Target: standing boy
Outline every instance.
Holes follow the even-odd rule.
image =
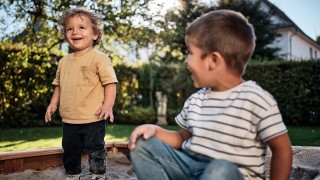
[[[246,81],[242,79],[247,63],[255,49],[255,37],[254,30],[242,14],[229,10],[218,10],[206,14],[197,19],[187,27],[185,39],[189,52],[186,62],[196,88],[202,88],[187,99],[181,112],[175,119],[177,123],[181,128],[179,132],[166,130],[156,125],[143,125],[138,127],[132,132],[129,142],[130,154],[132,162],[138,178],[142,180],[151,178],[155,180],[176,179],[222,179],[265,179],[265,156],[269,145],[272,152],[270,179],[282,180],[289,179],[292,162],[292,150],[289,138],[275,99],[253,81]]]
[[[113,123],[114,117],[112,112],[116,94],[116,86],[117,80],[115,72],[107,55],[94,48],[101,40],[103,33],[101,20],[98,15],[83,8],[75,8],[64,12],[61,17],[60,22],[62,34],[66,39],[73,52],[62,58],[59,62],[56,77],[53,82],[55,86],[54,92],[52,98],[45,115],[45,122],[51,121],[51,116],[59,104],[59,110],[63,123],[63,133],[62,146],[64,150],[63,161],[64,167],[67,175],[67,179],[79,179],[81,171],[81,155],[84,149],[88,153],[89,157],[90,172],[93,174],[92,179],[101,178],[105,179],[106,165],[106,157],[104,144],[104,139],[106,131],[106,119],[109,118]]]

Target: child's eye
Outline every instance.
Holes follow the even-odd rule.
[[[85,27],[80,27],[80,29],[85,29]]]
[[[185,54],[190,55],[192,55],[192,53],[189,49],[185,51]]]
[[[66,31],[72,31],[72,28],[67,28]]]

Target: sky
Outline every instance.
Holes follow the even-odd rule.
[[[285,13],[301,30],[311,38],[315,41],[317,36],[320,36],[320,0],[268,0],[272,3]]]

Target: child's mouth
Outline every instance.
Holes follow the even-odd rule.
[[[74,38],[71,40],[75,41],[79,41],[83,39],[81,38]]]

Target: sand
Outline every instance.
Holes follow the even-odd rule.
[[[133,180],[138,180],[133,170],[131,163],[125,155],[119,152],[114,155],[110,150],[107,154],[108,159],[107,166],[106,179],[111,180],[120,180],[124,179]],[[63,180],[67,177],[64,173],[64,167],[59,167],[57,168],[52,168],[41,171],[27,170],[23,172],[8,174],[9,175],[0,174],[0,179],[3,180]],[[88,162],[84,161],[82,163],[82,168],[83,170],[81,176],[81,180],[86,180],[91,179],[91,174],[90,176]]]
[[[320,147],[302,146],[293,146],[293,158],[292,169],[290,177],[290,180],[320,180]],[[267,177],[269,176],[269,172],[271,156],[270,151],[267,155],[266,160],[266,171]]]
[[[291,175],[290,180],[320,180],[320,147],[310,147],[294,146],[293,149],[293,162]],[[131,163],[125,155],[119,152],[114,155],[110,150],[107,155],[108,159],[106,179],[113,180],[127,179],[132,180],[138,180],[133,170]],[[27,170],[23,172],[10,174],[6,175],[0,174],[0,180],[58,180],[66,178],[63,167],[54,168],[41,171]],[[88,163],[83,161],[83,171],[81,179],[86,180],[91,178],[88,168]],[[266,159],[267,180],[269,173],[268,173],[271,155],[269,152]]]

